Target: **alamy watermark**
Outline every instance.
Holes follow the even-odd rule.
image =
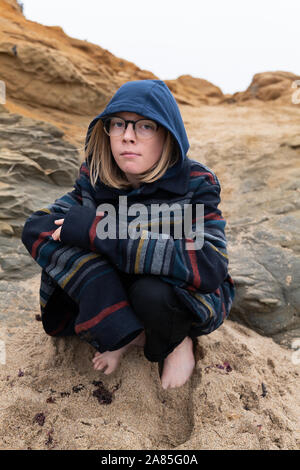
[[[293,81],[291,86],[296,89],[294,93],[292,95],[292,103],[295,104],[300,104],[300,80],[297,80]]]
[[[291,358],[293,364],[295,365],[299,365],[300,363],[300,338],[294,339],[291,345],[292,349],[296,350],[292,353]]]
[[[185,239],[185,249],[190,250],[197,250],[203,248],[204,238],[204,204],[184,204],[183,206],[178,203],[174,203],[170,205],[166,203],[158,204],[154,203],[149,206],[140,203],[136,203],[128,207],[127,202],[127,196],[119,196],[119,212],[117,216],[115,206],[108,203],[102,203],[97,208],[97,214],[107,212],[107,216],[99,220],[96,227],[96,234],[99,239],[140,239],[170,239]],[[193,206],[196,212],[193,215]],[[130,218],[130,222],[128,224],[128,218]],[[173,216],[171,220],[171,213]]]
[[[6,363],[6,343],[7,335],[6,328],[1,327],[0,330],[0,365],[5,365]]]
[[[0,80],[0,104],[5,104],[6,102],[6,86],[4,81]]]

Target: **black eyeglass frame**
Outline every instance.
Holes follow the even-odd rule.
[[[151,119],[144,118],[136,120],[137,121],[130,120],[126,120],[123,118],[119,116],[111,116],[104,119],[103,120],[103,125],[105,132],[109,135],[107,127],[107,123],[109,123],[111,119],[116,118],[120,119],[125,122],[125,128],[123,132],[124,134],[130,122],[131,124],[132,122],[134,132],[136,132],[135,129],[136,123],[140,121],[151,121],[155,123],[157,127],[155,131],[156,133],[161,125],[155,121]]]

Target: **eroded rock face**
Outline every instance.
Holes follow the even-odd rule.
[[[241,321],[262,334],[269,335],[276,339],[285,340],[289,344],[293,337],[299,337],[300,331],[300,144],[299,139],[300,119],[300,106],[285,107],[283,112],[279,107],[268,104],[253,107],[244,105],[230,106],[207,107],[201,110],[184,109],[184,115],[191,124],[191,150],[190,155],[206,164],[216,172],[221,182],[222,209],[227,221],[226,231],[228,242],[230,270],[236,285],[236,296],[230,318]]]
[[[108,51],[92,43],[67,36],[60,26],[45,26],[26,19],[19,4],[14,0],[1,0],[0,5],[0,79],[6,82],[7,99],[21,104],[26,107],[35,106],[39,108],[55,109],[63,112],[81,115],[97,114],[107,103],[116,90],[124,83],[131,80],[152,79],[159,78],[150,71],[141,69],[131,62],[116,57]],[[182,75],[175,80],[165,80],[179,104],[197,106],[205,104],[214,105],[225,103],[231,104],[241,102],[267,102],[271,101],[281,104],[291,104],[292,95],[297,91],[291,85],[300,79],[300,76],[284,71],[272,71],[255,74],[247,90],[224,95],[218,87],[206,80],[188,75]]]
[[[227,234],[231,273],[236,283],[236,296],[230,317],[242,322],[261,333],[285,342],[287,331],[291,337],[300,335],[300,221],[300,106],[291,96],[297,91],[294,86],[300,76],[284,71],[257,73],[246,91],[224,96],[218,87],[202,79],[184,75],[175,80],[166,81],[181,107],[191,146],[189,156],[207,165],[215,171],[221,182],[222,209],[227,221]],[[130,80],[157,78],[150,72],[141,70],[132,63],[115,57],[106,50],[87,42],[68,37],[60,27],[48,27],[26,20],[15,0],[1,0],[0,5],[0,73],[7,86],[6,104],[0,108],[0,279],[22,279],[41,270],[30,257],[20,240],[23,223],[32,212],[50,203],[71,189],[79,167],[78,149],[82,149],[88,123],[105,105],[119,86]]]
[[[80,115],[95,114],[108,102],[114,92],[126,81],[151,78],[158,78],[149,71],[142,70],[133,63],[116,57],[108,51],[87,41],[71,38],[66,35],[61,27],[49,27],[27,20],[23,15],[19,6],[16,1],[1,0],[0,5],[0,72],[1,80],[5,81],[6,85],[7,98],[27,105],[34,104],[39,107],[46,107]]]
[[[274,72],[268,72],[258,73],[254,75],[251,83],[247,89],[243,92],[237,92],[230,96],[226,96],[223,101],[229,103],[251,101],[260,100],[258,101],[268,102],[272,101],[278,104],[286,104],[288,105],[293,104],[292,97],[298,87],[299,90],[300,80],[300,76],[286,71],[276,71]]]
[[[193,77],[189,75],[183,75],[174,80],[166,80],[165,82],[170,89],[178,103],[188,105],[194,106],[198,106],[204,104],[212,104],[210,105],[218,104],[223,101],[225,97],[222,92],[219,88],[208,81],[203,79]]]
[[[79,164],[79,153],[75,147],[62,139],[63,132],[54,126],[44,122],[35,121],[16,114],[9,113],[1,106],[0,111],[0,259],[0,278],[10,279],[23,278],[41,269],[30,258],[20,239],[24,220],[33,212],[59,197],[71,188],[78,172]]]
[[[221,182],[222,196],[221,208],[227,221],[226,231],[230,263],[230,272],[236,284],[236,296],[230,318],[243,322],[260,333],[282,340],[286,339],[286,332],[290,332],[290,339],[300,333],[300,148],[298,136],[295,131],[300,120],[300,111],[296,107],[286,114],[282,124],[278,126],[278,109],[270,107],[253,108],[224,106],[214,107],[207,106],[202,110],[185,106],[182,110],[191,144],[189,155],[207,165],[215,171]],[[74,147],[62,139],[62,132],[53,126],[9,113],[3,111],[0,115],[0,196],[1,266],[0,279],[25,278],[40,269],[28,255],[19,238],[25,218],[35,210],[50,203],[71,189],[79,166],[79,155]],[[203,126],[203,115],[207,116],[207,124]]]

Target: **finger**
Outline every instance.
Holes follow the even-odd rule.
[[[64,221],[64,219],[58,219],[54,221],[55,224],[62,225]]]
[[[104,214],[104,212],[103,212],[99,211],[101,212],[96,212],[96,215],[99,216],[103,216]]]

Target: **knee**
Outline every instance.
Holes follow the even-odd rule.
[[[145,274],[145,278],[138,279],[130,288],[128,294],[134,309],[138,315],[146,316],[149,315],[152,319],[156,316],[160,318],[162,311],[166,310],[169,302],[174,294],[171,285],[168,284],[162,281],[158,278],[147,276]]]

